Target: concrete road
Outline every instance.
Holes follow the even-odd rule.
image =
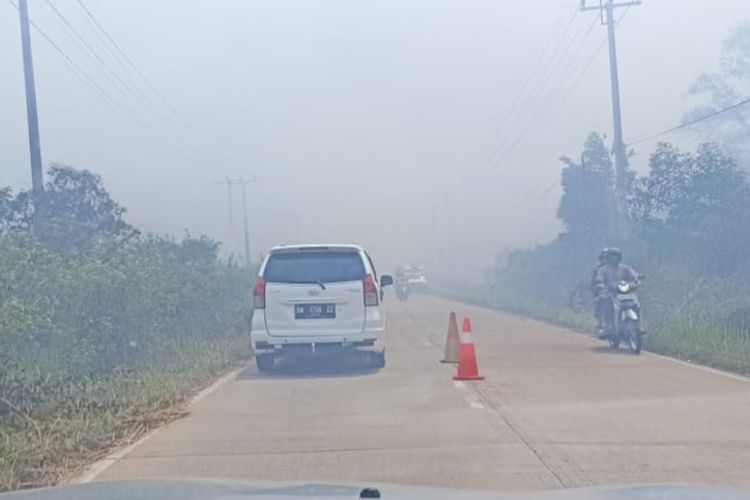
[[[376,372],[317,365],[262,376],[250,365],[192,406],[190,415],[165,427],[98,474],[96,480],[167,476],[199,476],[273,480],[395,483],[484,489],[523,490],[649,482],[701,483],[750,487],[750,384],[747,380],[649,355],[636,356],[612,352],[598,340],[540,323],[434,298],[415,297],[405,304],[389,300],[388,367]],[[480,367],[487,380],[455,384],[451,377],[454,367],[440,363],[450,310],[472,316]]]

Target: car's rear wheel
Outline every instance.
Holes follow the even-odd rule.
[[[257,354],[255,358],[257,367],[259,371],[264,372],[270,371],[274,369],[275,363],[275,358],[273,354]]]
[[[378,352],[370,352],[368,358],[369,364],[374,368],[384,368],[386,363],[385,356],[385,350]]]

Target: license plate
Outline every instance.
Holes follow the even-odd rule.
[[[332,319],[336,317],[336,313],[335,304],[300,304],[294,306],[295,319]]]

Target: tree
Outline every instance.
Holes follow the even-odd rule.
[[[673,201],[670,220],[675,224],[690,226],[697,228],[708,224],[735,224],[745,217],[748,210],[749,192],[745,174],[738,169],[734,160],[715,144],[705,144],[700,146],[694,161],[694,165],[683,187]]]
[[[87,170],[79,170],[63,165],[53,165],[48,172],[49,179],[43,194],[37,195],[31,192],[20,192],[13,202],[13,214],[11,218],[15,227],[22,228],[33,228],[37,236],[46,246],[59,250],[78,250],[92,244],[105,237],[110,241],[120,242],[139,233],[123,219],[125,209],[115,202],[103,185],[100,177]]]
[[[645,221],[650,219],[665,220],[670,216],[678,200],[685,197],[690,179],[695,167],[695,162],[691,155],[682,152],[669,143],[659,143],[655,152],[649,158],[649,175],[641,178],[637,181],[630,211],[636,220]]]
[[[688,90],[691,95],[702,97],[705,102],[685,114],[683,118],[684,122],[703,117],[733,105],[750,94],[750,23],[737,26],[723,42],[719,73],[702,74]],[[742,106],[700,123],[695,129],[704,138],[718,143],[735,157],[743,161],[750,160],[750,106]]]
[[[746,254],[750,251],[750,239],[745,228],[750,224],[750,188],[745,175],[730,156],[714,144],[701,145],[696,154],[685,153],[669,144],[661,143],[650,157],[650,175],[640,178],[631,213],[636,214],[640,238],[648,245],[650,256],[665,255],[671,260],[681,258],[684,266],[700,272],[727,273],[749,270]]]
[[[586,140],[580,164],[565,156],[559,159],[566,165],[562,172],[562,182],[563,192],[558,209],[558,216],[564,224],[568,232],[577,239],[589,242],[605,240],[611,231],[615,205],[614,186],[614,170],[610,153],[605,145],[603,137],[596,133],[591,133]]]

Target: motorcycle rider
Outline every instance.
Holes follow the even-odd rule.
[[[401,300],[405,300],[408,295],[408,279],[403,270],[398,270],[396,273],[395,287],[397,295]]]
[[[595,305],[595,312],[598,324],[598,334],[599,338],[606,338],[606,328],[613,323],[613,307],[611,298],[613,289],[620,281],[624,281],[635,284],[638,280],[638,275],[635,270],[631,267],[622,263],[623,253],[617,248],[605,248],[600,255],[600,261],[603,256],[604,264],[598,267],[594,275]]]
[[[590,290],[593,297],[594,313],[597,324],[597,333],[601,336],[604,327],[602,321],[602,316],[600,313],[599,295],[597,283],[597,275],[599,271],[606,263],[606,259],[608,248],[605,248],[600,251],[598,258],[599,263],[593,272],[591,277]]]

